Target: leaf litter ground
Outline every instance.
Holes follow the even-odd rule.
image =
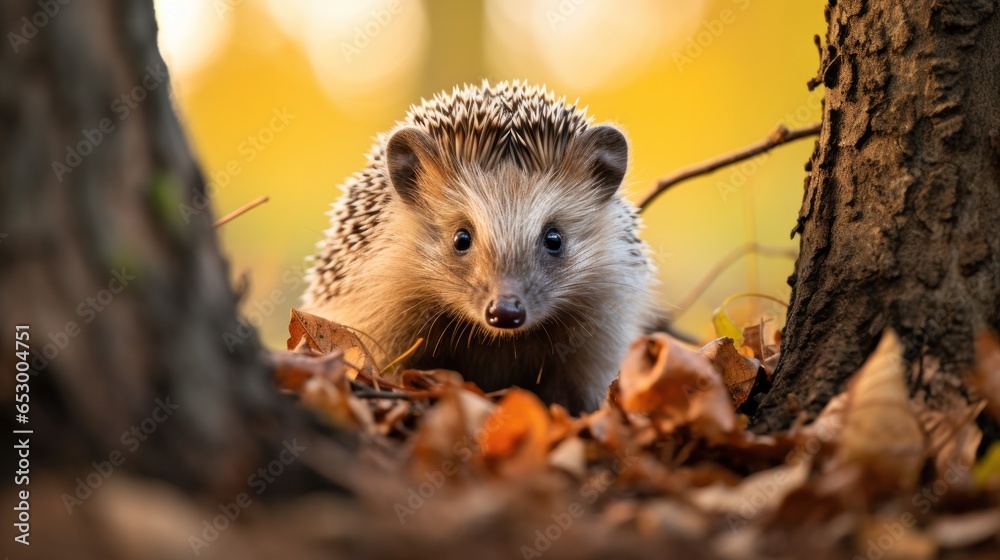
[[[779,341],[767,341],[763,323],[741,331],[737,348],[732,337],[722,337],[697,350],[659,332],[634,341],[600,409],[574,418],[558,405],[546,406],[531,392],[517,387],[487,395],[452,371],[378,370],[360,338],[341,325],[293,309],[287,352],[274,353],[276,385],[331,424],[358,436],[357,466],[341,476],[347,489],[364,504],[364,534],[378,535],[374,540],[354,533],[354,548],[383,555],[419,557],[438,549],[437,557],[516,558],[560,557],[797,558],[1000,558],[1000,447],[994,446],[977,461],[976,451],[983,436],[974,420],[985,409],[1000,414],[1000,344],[987,334],[979,337],[977,369],[968,378],[975,395],[951,411],[931,410],[906,388],[907,367],[899,337],[887,330],[874,353],[818,417],[777,434],[759,435],[747,430],[747,416],[769,386]]]

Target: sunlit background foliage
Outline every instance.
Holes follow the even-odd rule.
[[[625,184],[633,199],[670,171],[758,141],[781,123],[798,127],[819,120],[821,92],[808,92],[806,82],[817,72],[818,56],[812,38],[823,31],[822,1],[812,0],[156,0],[161,48],[170,69],[177,108],[213,193],[211,209],[218,217],[262,194],[271,201],[221,228],[220,236],[231,261],[234,280],[249,272],[250,290],[243,306],[270,345],[283,346],[289,307],[297,304],[303,287],[297,280],[329,220],[324,214],[344,178],[362,167],[374,134],[392,127],[411,103],[460,83],[520,79],[543,84],[572,101],[578,98],[598,121],[613,121],[625,129],[631,139],[633,162]],[[802,198],[804,168],[813,142],[804,140],[747,163],[683,184],[662,196],[645,215],[645,237],[655,252],[665,302],[678,302],[722,256],[748,242],[793,249],[797,242],[789,238]],[[759,291],[787,301],[790,259],[749,256],[730,268],[681,316],[680,327],[705,336],[712,331],[710,314],[728,295]],[[736,316],[753,313],[748,306],[733,310]]]

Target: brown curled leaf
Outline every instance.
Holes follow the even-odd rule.
[[[747,400],[758,374],[760,363],[757,359],[744,356],[737,351],[732,338],[722,337],[711,341],[698,351],[706,357],[722,378],[723,382],[728,390],[735,407],[739,407]]]
[[[372,412],[368,405],[354,396],[350,389],[350,381],[342,374],[339,378],[333,379],[321,376],[312,377],[305,382],[300,393],[301,400],[306,405],[319,412],[329,421],[336,425],[361,429],[364,433],[375,433],[377,429]]]
[[[639,337],[630,347],[622,364],[619,380],[622,406],[627,412],[642,412],[657,417],[665,428],[688,423],[697,435],[713,439],[735,429],[736,421],[729,395],[720,376],[707,358],[683,345],[663,332]]]
[[[548,456],[551,445],[550,430],[551,420],[547,408],[533,393],[513,387],[499,403],[497,408],[485,422],[481,440],[483,455],[488,462],[496,467],[499,472],[512,476],[529,470],[543,468],[548,465]]]
[[[339,350],[343,353],[349,376],[353,379],[358,378],[372,379],[377,377],[379,372],[373,357],[356,334],[343,325],[303,311],[292,309],[290,313],[289,337],[286,343],[288,350],[307,348],[315,353],[326,354]]]
[[[414,475],[418,477],[425,472],[435,472],[441,470],[446,473],[450,473],[469,460],[476,454],[482,434],[482,426],[486,420],[496,409],[495,405],[477,394],[467,391],[456,385],[449,385],[437,389],[438,398],[436,404],[424,414],[414,436],[411,459]]]
[[[342,352],[334,352],[320,356],[316,356],[294,352],[277,351],[270,354],[272,365],[275,386],[282,390],[300,392],[308,380],[317,377],[335,381],[347,374]]]
[[[764,369],[769,381],[770,380],[776,367],[779,355],[780,330],[775,332],[775,343],[768,345],[765,341],[766,324],[763,318],[758,324],[752,325],[744,329],[743,334],[743,345],[740,349],[741,353],[746,349],[749,349],[751,353],[750,357],[756,358]]]
[[[837,459],[840,463],[859,466],[871,483],[907,491],[915,488],[923,465],[926,451],[925,435],[910,406],[908,393],[904,378],[907,363],[903,355],[903,346],[894,331],[887,329],[875,350],[850,381]]]

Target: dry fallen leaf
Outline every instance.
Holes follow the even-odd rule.
[[[986,546],[997,530],[996,498],[965,499],[1000,489],[1000,445],[974,469],[981,488],[959,488],[948,478],[948,500],[943,499],[935,482],[917,492],[916,484],[929,458],[968,464],[981,435],[973,421],[985,400],[932,410],[907,392],[901,343],[889,331],[843,393],[834,397],[813,423],[770,435],[749,434],[733,410],[762,379],[757,358],[777,360],[777,344],[765,344],[763,324],[745,329],[741,349],[729,338],[716,339],[698,352],[662,333],[640,338],[629,349],[616,382],[599,410],[575,417],[559,406],[545,406],[533,393],[515,388],[487,395],[451,370],[405,370],[388,382],[374,374],[352,380],[345,358],[364,349],[349,329],[296,311],[290,331],[296,351],[273,354],[276,384],[343,428],[357,432],[366,464],[400,475],[357,491],[372,504],[397,513],[404,504],[406,527],[443,540],[510,517],[527,523],[528,545],[539,547],[567,522],[576,534],[610,541],[622,534],[694,542],[733,558],[755,558],[791,534],[824,548],[853,544],[860,555],[879,554],[881,558],[932,558],[938,551]],[[905,512],[921,511],[919,523],[899,529],[895,524]],[[928,513],[920,510],[926,491],[933,492]],[[988,359],[980,352],[980,371],[994,371]],[[542,533],[533,533],[535,517]]]
[[[831,449],[838,449],[841,435],[844,425],[845,410],[848,402],[848,396],[846,392],[833,397],[812,422],[803,426],[795,427],[791,430],[790,435],[794,436],[800,448],[810,449],[821,455],[828,455]]]
[[[696,434],[711,439],[716,439],[735,429],[736,421],[729,395],[719,375],[707,358],[687,348],[664,332],[638,338],[630,347],[623,361],[619,377],[622,405],[626,411],[644,413],[656,416],[670,425],[690,424]]]
[[[497,406],[493,403],[479,394],[463,389],[456,392],[461,405],[462,412],[462,416],[466,433],[474,435],[483,427],[486,421],[496,410]]]
[[[875,350],[850,381],[844,415],[845,424],[841,436],[837,459],[841,464],[861,466],[874,487],[893,488],[908,491],[916,487],[920,471],[924,462],[926,447],[925,436],[909,405],[909,397],[904,378],[906,362],[903,356],[903,346],[894,331],[887,329]]]
[[[304,343],[305,347],[319,354],[325,354],[338,350],[343,352],[345,362],[349,370],[349,376],[353,379],[360,377],[370,379],[378,377],[378,369],[373,358],[357,335],[343,325],[303,311],[292,309],[290,313],[289,336],[287,343],[287,350],[294,350]]]
[[[341,352],[334,352],[320,356],[316,356],[295,352],[272,352],[270,356],[274,373],[274,382],[279,389],[289,391],[300,391],[309,379],[316,377],[321,377],[333,380],[346,375],[346,366]]]
[[[440,472],[450,475],[454,473],[460,464],[470,461],[478,454],[479,444],[477,436],[484,417],[492,407],[491,403],[481,404],[477,395],[463,395],[464,391],[457,387],[450,387],[442,391],[436,404],[423,416],[413,439],[411,467],[416,479],[425,472],[434,473]]]
[[[779,351],[780,331],[775,332],[775,343],[769,345],[765,341],[765,323],[763,319],[757,324],[749,326],[743,330],[743,345],[740,349],[741,351],[748,348],[751,352],[751,357],[756,358],[764,369],[767,375],[769,380],[773,374],[779,357]]]
[[[633,413],[629,419],[625,417],[627,413],[618,406],[605,406],[581,419],[590,435],[594,440],[599,442],[606,448],[612,451],[618,451],[635,447],[642,447],[656,440],[658,436],[649,418]]]
[[[570,437],[562,441],[553,449],[549,455],[549,464],[554,467],[565,471],[573,475],[578,479],[583,479],[586,474],[586,446],[583,440],[578,437]]]
[[[725,516],[740,526],[756,518],[764,519],[778,508],[786,496],[803,485],[808,478],[811,462],[803,460],[755,473],[747,477],[734,487],[718,484],[694,490],[689,494],[689,500],[703,512],[720,514]]]
[[[752,356],[759,360],[763,360],[763,349],[764,323],[763,319],[758,323],[747,327],[743,329],[743,348],[749,348],[752,352]]]
[[[707,518],[698,511],[683,503],[661,499],[643,506],[636,516],[636,523],[640,532],[645,535],[669,534],[688,539],[701,539],[705,537],[711,528]]]
[[[511,476],[530,470],[546,467],[551,442],[549,437],[550,421],[549,413],[541,401],[533,393],[513,387],[499,403],[497,408],[485,422],[487,428],[484,432],[482,440],[482,451],[484,458],[500,472]]]
[[[349,382],[345,376],[335,380],[317,376],[309,379],[305,382],[299,394],[303,403],[313,409],[322,413],[326,419],[337,425],[356,427],[367,433],[373,433],[377,430],[371,410],[367,404],[361,401],[351,393]]]
[[[949,478],[954,478],[958,472],[967,484],[971,481],[971,469],[975,463],[976,453],[982,439],[982,432],[974,421],[987,405],[982,401],[970,403],[963,397],[958,396],[950,400],[946,410],[940,410],[942,404],[938,403],[937,408],[933,408],[924,401],[925,395],[921,394],[911,400],[911,408],[921,425],[923,431],[926,435],[927,445],[939,477],[949,473]],[[952,484],[959,482],[955,479]]]
[[[943,516],[936,519],[929,528],[929,532],[943,548],[960,548],[976,544],[991,538],[996,539],[1000,533],[1000,510],[994,509],[957,515]]]
[[[699,352],[706,357],[721,377],[731,396],[734,406],[738,408],[746,401],[750,394],[758,374],[760,364],[758,360],[741,355],[736,349],[733,339],[728,337],[721,337],[705,345]]]
[[[444,388],[463,387],[480,395],[484,394],[471,385],[464,382],[461,375],[456,371],[443,369],[423,370],[406,369],[398,377],[400,388],[412,391],[427,391],[433,393]]]
[[[862,557],[884,560],[917,560],[930,559],[937,556],[938,548],[934,538],[915,527],[916,520],[912,514],[906,513],[900,516],[888,517],[879,517],[868,520],[860,527],[855,540],[856,554]]]

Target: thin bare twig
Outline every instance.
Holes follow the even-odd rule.
[[[223,225],[255,207],[268,201],[270,197],[266,196],[261,196],[233,211],[215,222],[214,227],[217,228]]]
[[[638,202],[638,206],[641,212],[645,211],[653,200],[671,187],[690,178],[710,173],[721,168],[750,158],[768,151],[777,146],[803,138],[816,135],[820,132],[821,122],[806,127],[795,129],[789,129],[785,126],[781,125],[765,139],[757,143],[732,153],[709,160],[678,171],[658,181]]]
[[[675,320],[683,314],[707,289],[722,273],[740,259],[748,254],[753,253],[764,256],[770,256],[790,258],[795,258],[798,252],[793,249],[788,249],[763,246],[756,243],[749,243],[735,249],[718,261],[684,297],[678,304],[678,311],[671,317]]]

